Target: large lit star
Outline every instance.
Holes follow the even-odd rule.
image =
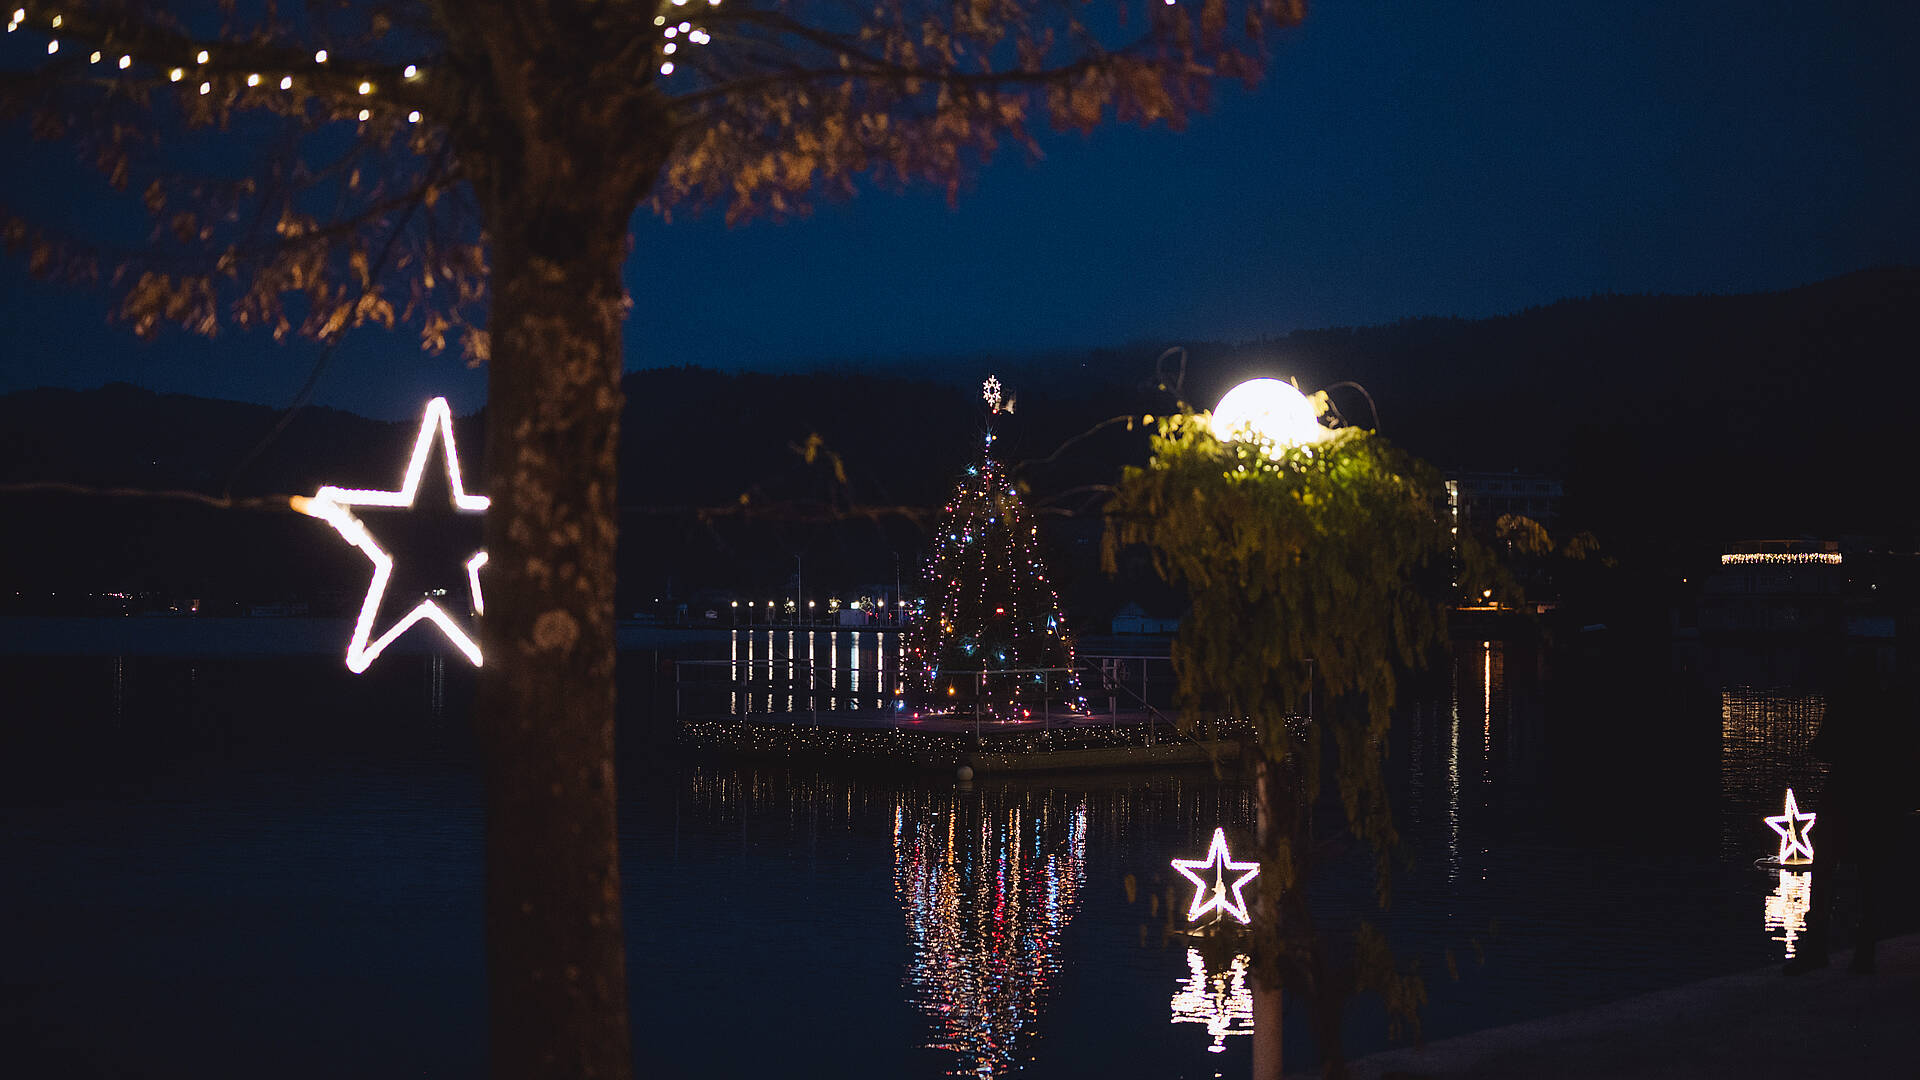
[[[1196,921],[1209,910],[1217,910],[1246,924],[1251,922],[1242,890],[1259,872],[1259,862],[1231,862],[1223,828],[1216,827],[1207,856],[1200,860],[1171,859],[1171,866],[1196,885],[1196,893],[1188,913],[1189,921]],[[1226,879],[1227,871],[1246,871],[1228,885]],[[1197,871],[1213,870],[1211,883]]]
[[[1765,822],[1782,838],[1776,860],[1782,864],[1801,864],[1813,861],[1814,853],[1809,834],[1816,821],[1817,814],[1800,812],[1793,792],[1790,787],[1786,793],[1784,813],[1778,816],[1766,817]]]
[[[350,671],[363,672],[386,646],[421,619],[433,622],[476,667],[482,664],[482,654],[470,635],[431,599],[425,599],[380,636],[370,641],[372,627],[393,570],[393,561],[349,508],[355,506],[411,508],[436,434],[442,441],[451,501],[457,511],[475,513],[487,510],[489,498],[464,492],[454,438],[450,405],[444,397],[436,397],[427,404],[403,481],[397,491],[375,491],[323,486],[310,498],[294,497],[293,509],[329,522],[351,545],[359,549],[372,561],[374,572],[350,641],[346,661]],[[484,550],[475,552],[465,563],[474,613],[484,613],[478,572],[488,558]]]

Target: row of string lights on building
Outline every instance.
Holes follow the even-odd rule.
[[[660,76],[671,76],[677,68],[672,58],[683,44],[704,45],[711,43],[711,33],[690,19],[669,22],[667,14],[654,16],[653,25],[662,29]],[[214,79],[203,69],[214,61],[211,49],[199,49],[195,59],[199,95],[209,95],[214,87]],[[45,30],[50,34],[46,49],[47,56],[59,55],[62,42],[56,34],[64,28],[65,16],[50,11],[45,17]],[[5,30],[11,34],[26,25],[30,14],[26,7],[15,7]],[[169,82],[178,83],[188,80],[189,72],[185,66],[171,66],[166,72]],[[141,61],[133,53],[121,53],[116,62],[117,69],[125,72]],[[258,88],[272,76],[250,71],[243,79],[247,88]],[[357,85],[358,96],[373,98],[379,89],[372,80],[362,80]],[[419,64],[407,64],[401,73],[404,80],[413,81],[421,77],[422,69]],[[295,84],[294,74],[280,75],[277,85],[280,91],[293,91]],[[108,60],[108,53],[97,49],[89,53],[89,64],[97,65]],[[315,50],[313,63],[324,66],[330,59],[328,49]],[[407,123],[420,123],[422,111],[413,109],[407,113]],[[363,123],[372,118],[371,108],[361,108],[356,117]],[[697,0],[669,0],[673,7],[687,7]],[[707,8],[718,7],[723,0],[705,0]]]

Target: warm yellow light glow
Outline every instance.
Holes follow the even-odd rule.
[[[1795,958],[1797,939],[1807,930],[1807,918],[1811,905],[1812,875],[1806,873],[1776,872],[1777,881],[1775,890],[1766,897],[1763,923],[1771,938],[1784,944],[1784,959]]]
[[[671,62],[666,62],[661,65],[660,70],[660,75],[672,75],[675,65]]]
[[[1216,827],[1207,855],[1201,860],[1171,859],[1171,866],[1196,886],[1196,893],[1188,911],[1189,921],[1196,921],[1208,911],[1217,910],[1245,924],[1251,921],[1243,894],[1244,886],[1259,875],[1259,864],[1255,862],[1231,862],[1223,827]],[[1226,880],[1227,871],[1243,872],[1229,885]],[[1211,870],[1213,879],[1210,883],[1198,871]]]
[[[261,78],[259,74],[255,73],[251,73],[247,76],[246,85],[250,87],[255,87],[259,85]]]
[[[1799,565],[1814,564],[1837,565],[1842,563],[1843,557],[1840,553],[1830,552],[1810,553],[1739,553],[1723,554],[1720,559],[1721,565],[1747,565],[1756,564],[1779,565]]]
[[[419,620],[432,621],[476,667],[483,663],[480,650],[468,633],[431,599],[425,599],[379,637],[370,641],[372,626],[391,575],[394,562],[348,508],[355,506],[411,508],[436,435],[442,442],[451,501],[458,511],[473,513],[485,511],[491,502],[487,497],[465,493],[454,438],[450,405],[444,397],[437,397],[427,404],[402,484],[397,491],[377,491],[324,486],[312,497],[291,499],[294,510],[325,520],[373,563],[374,573],[353,632],[346,658],[347,667],[357,673],[364,672],[384,648]],[[485,614],[478,573],[487,561],[484,549],[471,556],[465,563],[474,613]]]
[[[363,109],[358,112],[358,120],[361,122],[365,122],[369,120],[371,115],[370,110]]]
[[[131,56],[123,54],[118,63],[118,67],[122,70],[128,69],[131,64]]]
[[[56,39],[48,43],[47,48],[47,52],[49,55],[58,53],[59,43]]]
[[[291,76],[284,76],[279,84],[279,88],[284,91],[292,88],[293,80]]]
[[[371,82],[363,81],[358,86],[358,93],[361,95],[366,95],[371,93],[373,88]]]
[[[184,78],[184,70],[176,67],[169,72],[169,77],[170,81],[177,82]]]
[[[411,80],[416,77],[418,73],[418,69],[417,65],[408,64],[403,71],[403,78]]]
[[[203,82],[199,85],[199,93],[204,96],[210,93],[211,86],[210,82]]]
[[[205,64],[209,62],[210,56],[207,51],[203,50],[197,53],[196,62],[199,64]]]
[[[1766,823],[1781,837],[1776,861],[1783,865],[1803,865],[1811,862],[1815,856],[1809,835],[1818,815],[1811,813],[1803,813],[1798,809],[1793,789],[1787,788],[1783,815],[1765,818]]]
[[[90,64],[97,64],[102,58],[102,53],[98,51],[94,51],[90,54],[89,61]]]
[[[1315,442],[1328,433],[1319,422],[1314,407],[1296,387],[1279,379],[1262,378],[1243,382],[1229,391],[1211,414],[1211,428],[1218,439],[1260,442],[1267,445],[1271,453],[1285,447]]]
[[[63,16],[56,14],[51,17],[50,24],[52,28],[59,29],[63,24]]]
[[[315,57],[315,63],[325,63],[328,59],[328,52],[324,49],[316,50]]]

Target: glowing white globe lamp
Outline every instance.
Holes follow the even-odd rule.
[[[1258,378],[1238,384],[1225,395],[1213,411],[1211,423],[1214,434],[1222,440],[1243,440],[1265,443],[1273,450],[1314,442],[1326,436],[1329,430],[1320,424],[1314,405],[1292,384],[1278,379]]]

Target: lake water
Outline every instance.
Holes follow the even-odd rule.
[[[0,1043],[29,1076],[477,1076],[484,1068],[479,785],[465,715],[472,675],[460,663],[403,655],[355,679],[334,660],[0,659],[6,694],[0,713]],[[645,653],[623,663],[621,821],[636,1046],[647,1072],[679,1076],[1237,1076],[1248,1068],[1244,1002],[1233,964],[1214,969],[1166,933],[1171,857],[1199,857],[1216,823],[1243,843],[1253,819],[1247,787],[1201,770],[983,782],[966,791],[937,780],[796,772],[678,756],[660,746],[663,668]],[[1791,655],[1650,650],[1541,657],[1526,647],[1463,641],[1402,715],[1391,761],[1405,852],[1389,912],[1378,912],[1360,859],[1330,875],[1315,899],[1332,927],[1370,917],[1427,980],[1426,1035],[1438,1038],[1780,960],[1795,919],[1792,883],[1752,865],[1777,842],[1764,823],[1790,784],[1817,811],[1822,770],[1805,755],[1825,700]],[[1363,998],[1346,1025],[1350,1055],[1388,1045],[1384,1016]],[[1305,1016],[1288,1016],[1289,1066],[1314,1058]],[[689,654],[727,660],[725,643]]]

